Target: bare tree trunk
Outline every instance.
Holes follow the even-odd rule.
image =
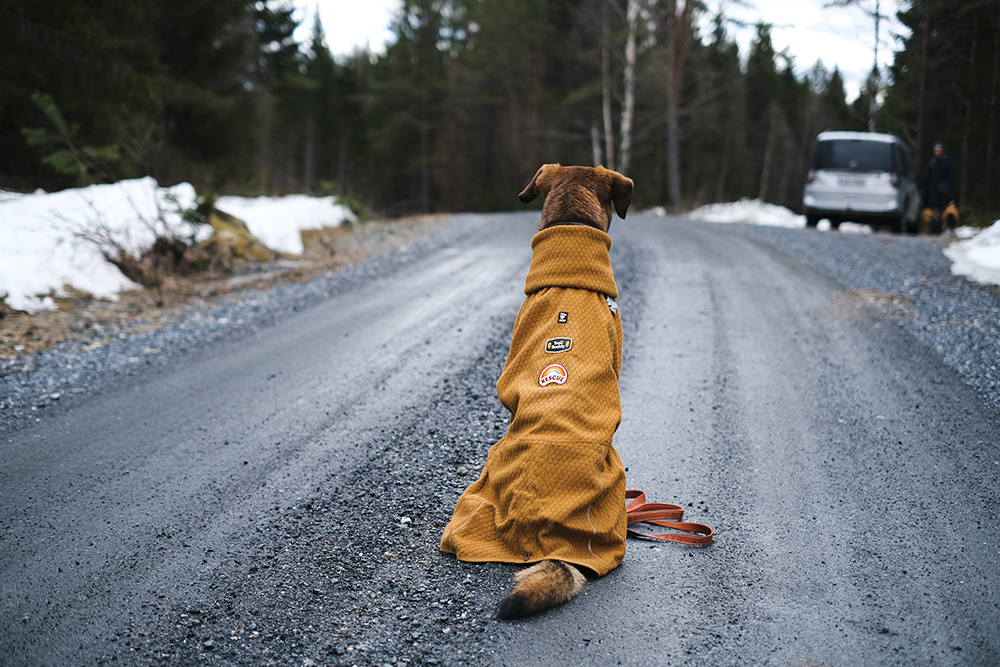
[[[874,133],[877,108],[877,98],[880,81],[880,74],[878,62],[879,35],[880,21],[880,0],[876,0],[874,17],[875,33],[874,56],[874,64],[871,77],[868,119],[868,131]]]
[[[877,107],[877,98],[879,82],[879,75],[878,70],[873,68],[868,80],[868,94],[869,98],[868,121],[868,132],[875,132],[875,122]]]
[[[731,138],[733,134],[732,128],[733,122],[732,113],[728,111],[724,134],[723,149],[719,157],[717,172],[716,194],[714,200],[716,202],[722,202],[725,190],[725,186],[728,162],[731,142]]]
[[[922,33],[920,71],[918,89],[917,112],[917,128],[915,154],[918,165],[922,165],[923,161],[925,118],[926,87],[928,60],[930,11],[925,1]]]
[[[296,183],[295,168],[296,160],[295,139],[291,132],[287,133],[286,156],[284,168],[284,178],[283,195],[297,190]]]
[[[272,109],[271,105],[273,101],[270,96],[266,96],[255,108],[258,132],[256,136],[258,152],[256,170],[263,174],[257,185],[257,194],[270,194],[273,188],[275,176],[275,167],[272,151],[273,147],[269,140],[269,134],[273,131],[272,122]]]
[[[690,20],[694,7],[691,0],[686,0],[683,9],[678,13],[677,0],[669,0],[667,7],[668,44],[667,91],[667,178],[671,206],[674,211],[680,211],[682,207],[682,196],[680,172],[679,140],[680,142],[679,113],[680,91],[683,78],[684,66],[690,32]]]
[[[679,97],[679,91],[672,81],[676,75],[671,66],[668,71],[667,110],[668,117],[667,130],[667,177],[670,202],[672,210],[679,211],[682,206],[682,196],[680,176],[679,141],[680,132],[678,119]]]
[[[802,199],[805,175],[807,174],[812,157],[809,151],[812,145],[813,133],[814,129],[811,120],[806,120],[803,124],[803,130],[798,153],[798,178],[796,182],[796,191],[791,194],[790,199],[795,205],[793,209],[801,213]],[[809,94],[805,119],[813,119],[817,96]]]
[[[422,19],[417,34],[418,38],[417,47],[418,64],[415,81],[418,85],[419,96],[418,123],[419,154],[418,161],[418,195],[421,213],[430,213],[432,208],[431,148],[432,136],[431,106],[432,100],[433,62],[436,55],[436,43],[439,26],[435,18],[432,0],[419,0],[418,4],[421,10]]]
[[[975,80],[976,46],[977,48],[976,33],[973,29],[969,65],[969,85],[965,101],[966,109],[962,145],[962,154],[961,185],[959,203],[963,206],[967,201],[968,181],[969,143],[972,121],[973,97]],[[973,12],[971,24],[975,25],[976,12]]]
[[[602,163],[600,140],[600,132],[595,122],[591,126],[591,138],[592,158],[592,162],[595,167]]]
[[[602,81],[603,115],[606,159],[607,157],[607,168],[614,169],[614,137],[612,124],[610,80],[610,37],[608,7],[609,0],[605,0],[602,4],[602,34],[603,38],[602,53]]]
[[[346,192],[348,188],[348,179],[349,135],[347,124],[342,121],[339,129],[338,156],[334,177],[334,181],[340,184],[341,188]]]
[[[532,174],[540,165],[542,130],[542,113],[541,109],[545,67],[546,63],[544,54],[539,51],[536,57],[536,62],[534,74],[530,116],[530,141],[528,145],[527,157],[529,169],[525,170]]]
[[[304,157],[304,191],[308,194],[314,194],[315,157],[316,133],[317,122],[315,110],[311,110],[307,120],[306,135],[306,143]]]
[[[777,107],[773,102],[770,108],[769,118],[768,137],[766,143],[758,195],[757,198],[762,201],[766,201],[767,194],[769,187],[769,183],[772,159],[778,131],[778,118]]]
[[[636,39],[639,9],[639,0],[627,0],[626,17],[628,31],[625,48],[625,63],[623,80],[624,100],[621,113],[620,130],[621,141],[619,155],[618,170],[624,173],[628,169],[631,157],[633,123],[635,100]]]
[[[878,60],[880,37],[880,22],[882,17],[880,11],[881,0],[875,0],[874,12],[868,8],[867,2],[863,4],[857,0],[833,0],[825,6],[832,6],[847,7],[852,6],[860,8],[863,13],[874,20],[875,37],[874,48],[874,65],[867,82],[868,88],[868,131],[874,133],[877,110],[877,97],[880,84],[880,71]],[[915,5],[917,0],[912,0]]]
[[[992,174],[993,168],[996,122],[996,115],[998,92],[998,84],[1000,84],[1000,15],[998,15],[995,25],[993,49],[993,56],[987,143],[984,184],[986,193],[993,199],[994,188],[992,186]]]
[[[419,131],[420,147],[420,204],[422,212],[429,213],[431,209],[430,176],[430,151],[429,122],[426,99],[422,99],[420,105],[420,127]]]
[[[781,161],[781,174],[779,180],[777,193],[774,203],[791,208],[788,194],[789,184],[791,176],[792,166],[798,167],[798,160],[787,159],[795,153],[793,141],[786,135],[782,143],[782,154],[787,158]]]

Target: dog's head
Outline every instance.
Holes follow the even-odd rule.
[[[633,181],[617,172],[599,166],[595,167],[574,166],[564,167],[557,163],[543,165],[536,173],[531,181],[519,195],[519,200],[524,203],[532,202],[540,194],[544,199],[542,218],[538,227],[539,231],[553,225],[567,223],[580,223],[592,226],[605,232],[609,230],[612,217],[612,204],[619,217],[624,219],[633,194]]]

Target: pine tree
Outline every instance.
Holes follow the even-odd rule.
[[[59,173],[75,176],[76,185],[88,185],[98,180],[104,181],[113,179],[113,166],[120,158],[120,151],[118,146],[114,144],[98,147],[81,144],[77,135],[79,128],[68,123],[50,95],[36,93],[31,99],[45,115],[50,122],[52,130],[44,128],[26,128],[22,130],[29,146],[41,148],[45,154],[41,161]]]
[[[975,0],[952,2],[944,0],[913,0],[908,9],[899,13],[899,18],[910,30],[892,64],[892,83],[886,92],[886,101],[880,117],[880,124],[909,142],[917,165],[921,170],[929,160],[932,141],[943,140],[956,163],[959,177],[955,194],[967,220],[985,222],[995,218],[1000,210],[1000,190],[996,160],[998,136],[996,127],[1000,116],[997,106],[1000,95],[1000,4]]]
[[[395,202],[404,210],[431,211],[434,204],[433,173],[436,163],[434,151],[436,135],[439,130],[443,113],[443,99],[446,88],[446,55],[438,47],[446,27],[440,4],[427,0],[406,0],[393,26],[398,39],[372,68],[371,88],[368,93],[366,111],[372,120],[367,160],[368,180],[371,195]]]

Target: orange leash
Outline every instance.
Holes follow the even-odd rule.
[[[681,521],[684,511],[683,506],[665,503],[647,502],[644,492],[636,490],[627,490],[625,495],[627,500],[626,511],[628,524],[647,523],[680,531],[687,534],[670,533],[656,534],[644,534],[628,528],[627,536],[642,539],[655,539],[697,546],[707,546],[713,542],[714,534],[711,527],[701,524]]]

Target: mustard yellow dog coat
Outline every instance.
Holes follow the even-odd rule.
[[[440,549],[469,562],[535,562],[552,558],[585,567],[602,576],[617,566],[625,554],[625,471],[611,440],[621,420],[618,380],[621,366],[622,328],[614,300],[618,295],[609,256],[611,237],[593,227],[560,225],[537,232],[532,241],[533,255],[524,290],[527,296],[516,318],[509,354],[497,386],[499,398],[512,415],[506,435],[490,449],[481,477],[463,493],[443,534]]]

